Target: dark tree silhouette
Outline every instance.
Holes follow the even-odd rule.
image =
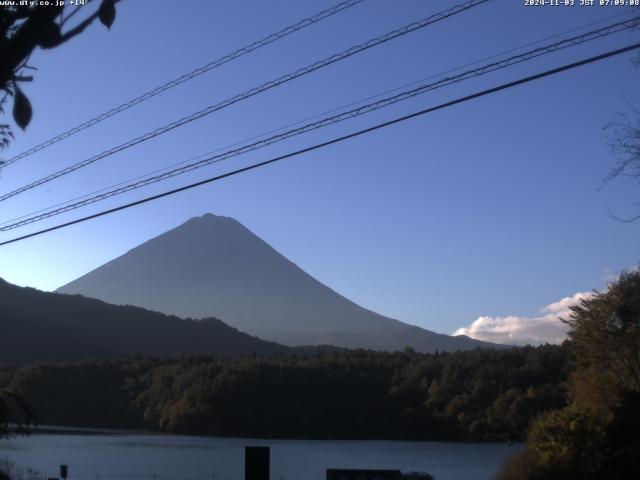
[[[618,113],[616,120],[612,122],[606,127],[609,131],[609,143],[612,153],[616,156],[616,160],[604,182],[621,177],[630,179],[640,184],[640,111],[631,105],[631,113]],[[624,222],[631,222],[640,219],[640,212],[628,218],[623,219],[615,217]],[[635,205],[640,207],[640,204]]]
[[[25,435],[29,433],[31,427],[35,426],[37,423],[36,417],[32,410],[19,396],[7,391],[0,391],[0,438],[7,438],[16,435]]]
[[[36,48],[51,49],[59,46],[80,34],[97,19],[109,29],[113,23],[116,13],[115,4],[121,0],[102,0],[98,2],[86,1],[84,5],[57,5],[52,1],[50,5],[20,5],[0,5],[0,92],[3,96],[0,100],[0,113],[4,112],[9,97],[13,99],[12,113],[15,123],[24,130],[32,118],[32,107],[29,100],[20,87],[20,83],[32,81],[34,76],[27,74],[35,68],[28,64],[30,56]],[[0,149],[7,147],[14,135],[9,124],[3,123],[0,126]],[[91,4],[97,5],[94,9]]]
[[[630,104],[630,112],[626,113],[618,113],[615,120],[609,123],[605,128],[608,132],[608,137],[611,153],[615,156],[616,160],[606,178],[604,179],[604,183],[617,178],[626,178],[636,182],[640,183],[640,110],[636,107]],[[640,213],[627,218],[621,218],[617,215],[611,214],[611,216],[622,222],[628,223],[640,219]],[[633,61],[636,68],[640,68],[640,54],[638,54]],[[635,206],[640,208],[640,202]],[[640,8],[636,6],[636,10]]]

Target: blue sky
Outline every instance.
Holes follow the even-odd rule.
[[[603,127],[630,104],[640,105],[639,70],[631,64],[632,55],[625,55],[439,112],[288,161],[129,210],[12,245],[0,247],[0,276],[11,282],[47,290],[57,288],[140,243],[193,217],[207,212],[234,217],[310,274],[359,304],[386,315],[447,334],[481,316],[535,315],[543,306],[593,288],[604,288],[606,276],[637,264],[640,223],[623,224],[609,217],[608,209],[621,216],[633,214],[640,192],[639,185],[617,181],[598,189],[612,163]],[[0,204],[1,222],[353,102],[537,40],[624,12],[620,7],[524,7],[521,1],[495,0],[450,19],[395,40],[219,112]],[[7,158],[149,89],[336,3],[331,1],[123,1],[111,32],[97,23],[64,47],[34,54],[35,82],[24,87],[34,106],[34,120],[3,155]],[[366,40],[456,4],[449,0],[367,0],[362,4],[198,78],[3,170],[0,183],[4,193],[171,121]],[[388,109],[335,126],[29,227],[0,235],[5,239],[235,168],[563,63],[638,41],[638,30],[541,58],[518,67],[432,92]]]

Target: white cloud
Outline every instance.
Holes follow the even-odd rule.
[[[568,327],[559,318],[568,318],[571,306],[575,305],[581,300],[592,296],[593,292],[581,292],[543,307],[540,311],[540,315],[531,317],[515,316],[497,317],[481,316],[467,327],[457,329],[452,335],[465,335],[480,340],[498,343],[518,345],[550,343],[561,343],[566,337]]]

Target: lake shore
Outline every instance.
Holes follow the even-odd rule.
[[[521,448],[520,443],[511,448],[503,444],[488,444],[371,440],[299,440],[207,437],[110,430],[84,429],[79,434],[66,427],[59,428],[58,434],[43,429],[28,437],[15,438],[2,442],[0,452],[20,466],[33,468],[48,476],[56,476],[60,463],[69,465],[71,479],[93,479],[114,476],[135,476],[141,480],[163,477],[169,478],[210,479],[241,480],[245,445],[261,445],[271,447],[272,478],[279,480],[323,480],[327,468],[378,468],[429,472],[439,480],[458,480],[491,478],[509,455]]]

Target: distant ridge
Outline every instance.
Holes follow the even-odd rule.
[[[120,355],[137,354],[164,356],[190,353],[209,354],[264,354],[287,353],[290,348],[256,338],[241,332],[214,318],[198,321],[186,320],[136,307],[111,305],[95,299],[44,292],[29,288],[18,287],[0,279],[0,363],[22,363],[47,360],[58,361],[78,360],[90,357],[108,357]]]
[[[134,248],[128,252],[57,290],[61,293],[80,294],[116,304],[130,304],[184,317],[201,318],[213,316],[241,330],[263,338],[293,346],[323,344],[353,348],[369,348],[383,350],[399,350],[409,347],[422,352],[433,352],[437,350],[461,350],[484,346],[498,347],[498,345],[477,341],[465,336],[450,336],[436,333],[383,316],[359,306],[327,287],[302,270],[233,218],[207,214],[195,218]]]

